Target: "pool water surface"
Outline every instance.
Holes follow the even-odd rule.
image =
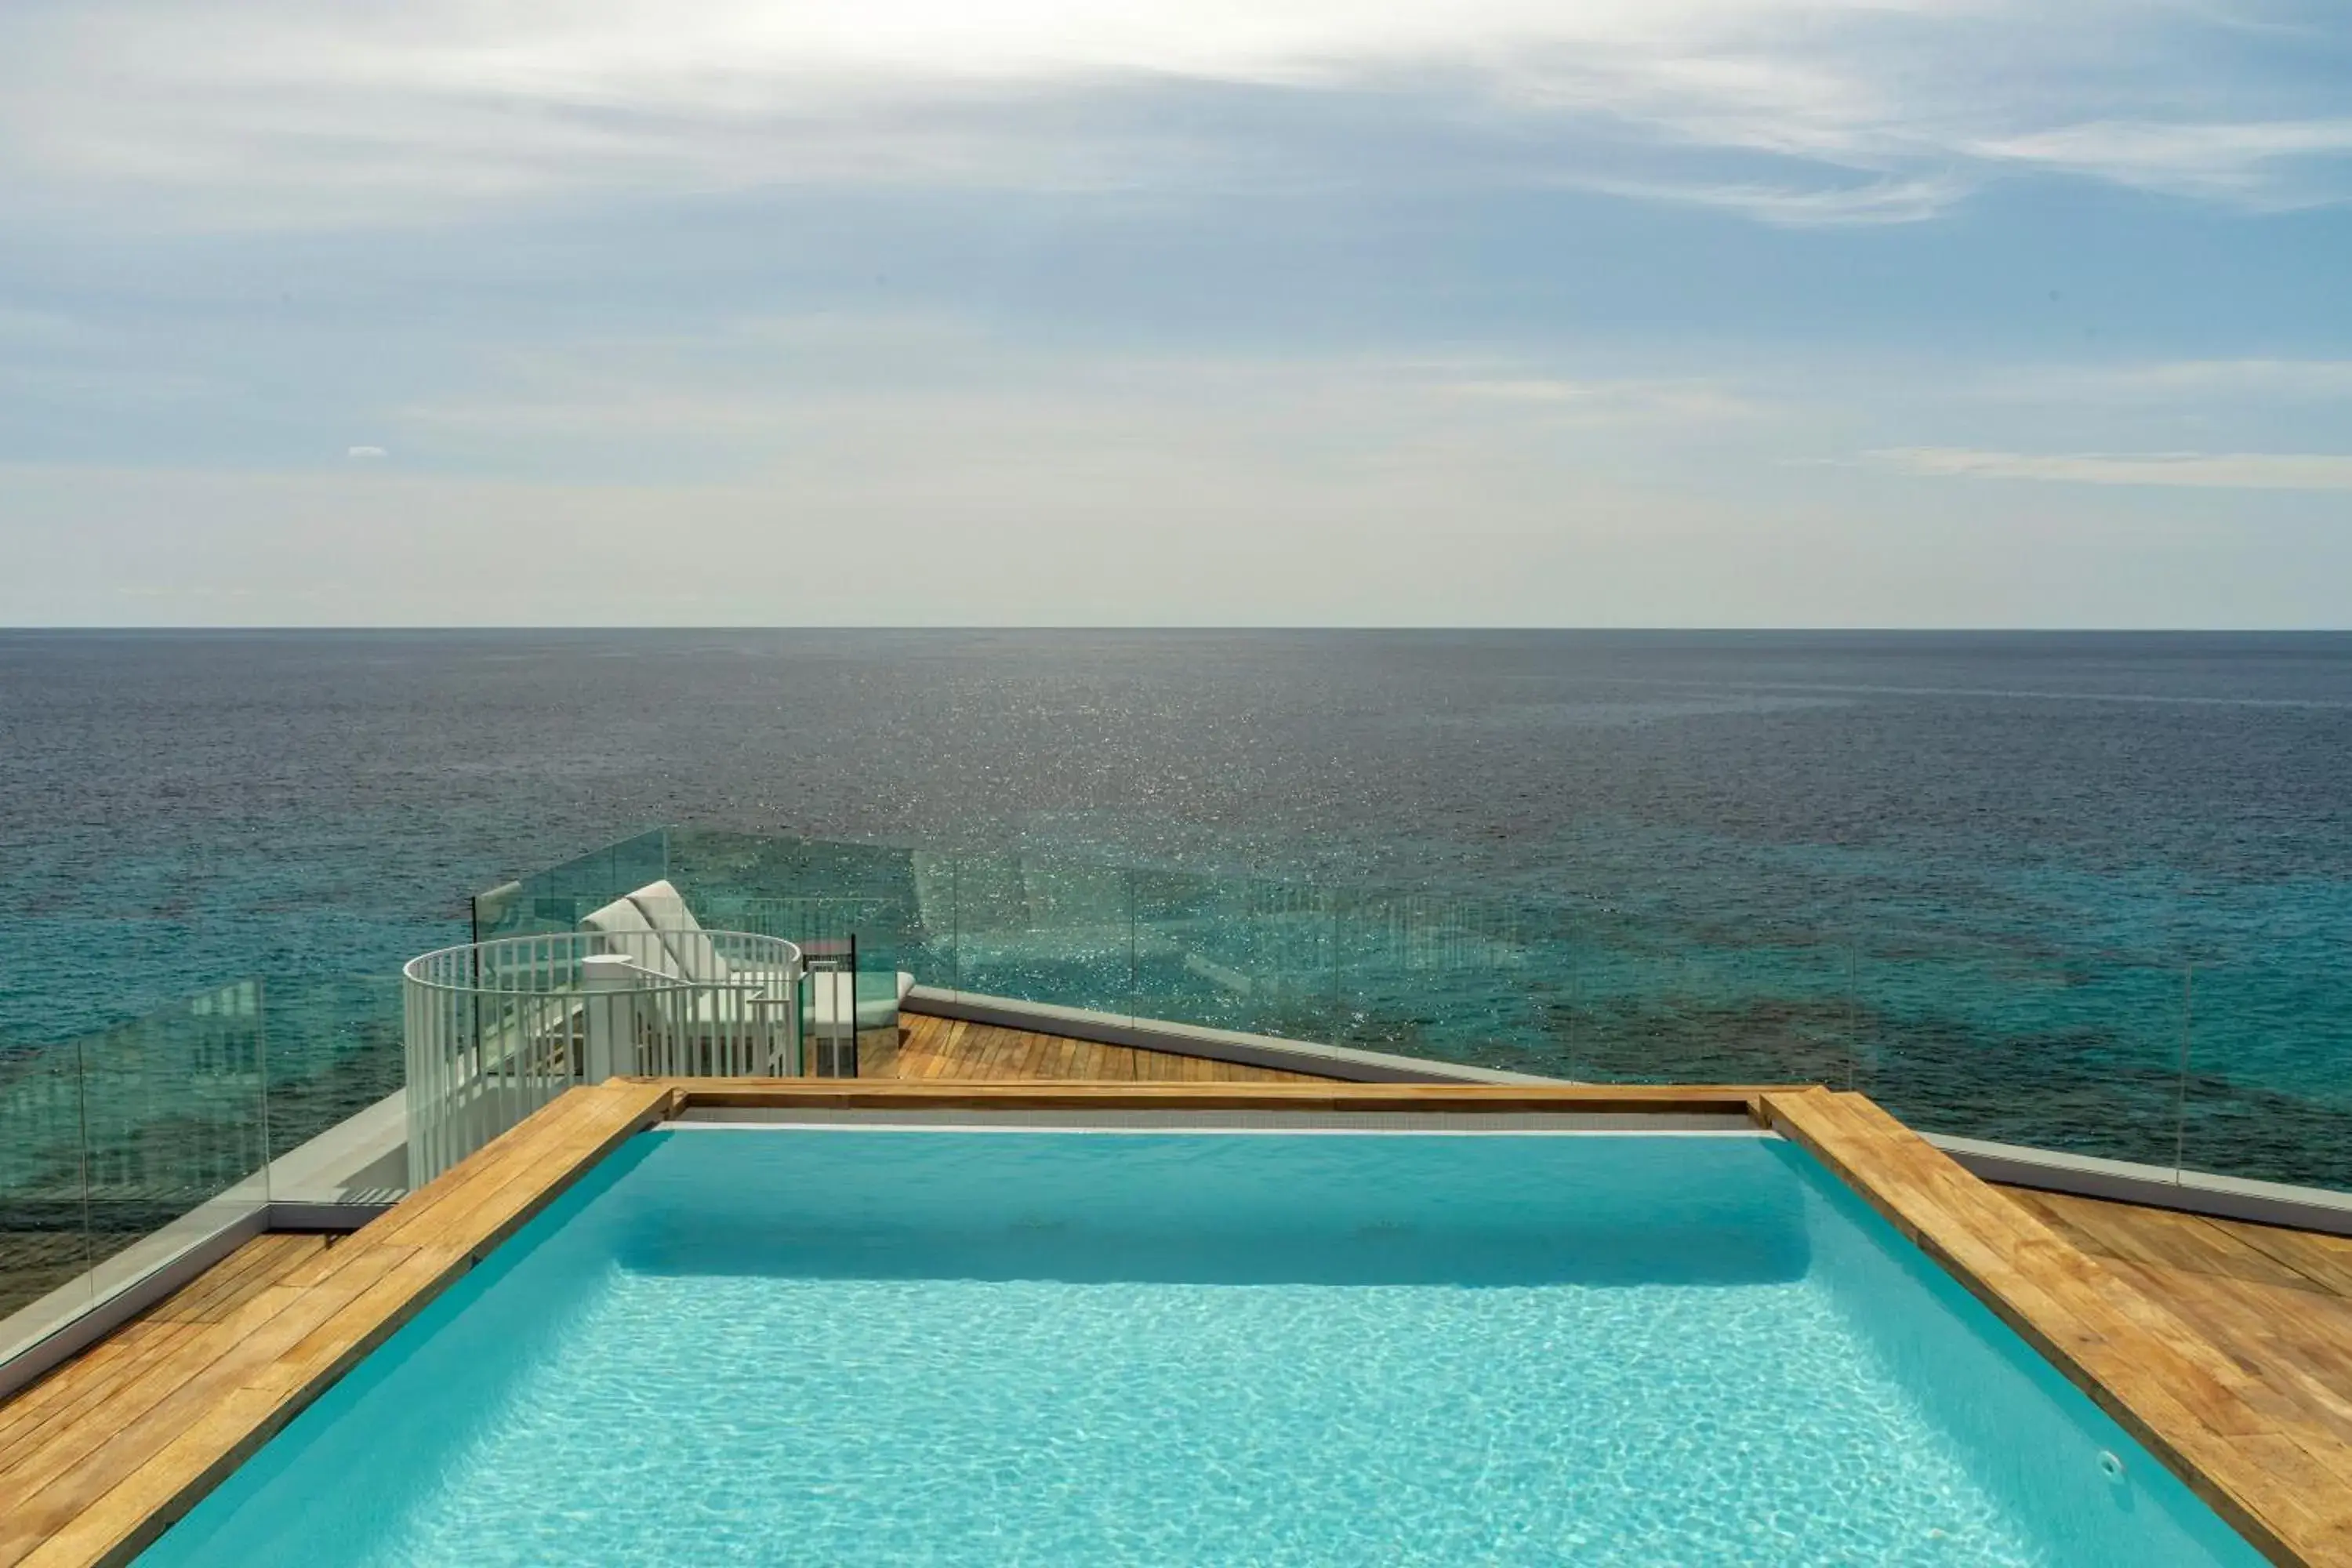
[[[1767,1135],[1076,1131],[694,1126],[635,1137],[304,1413],[144,1554],[146,1563],[1171,1563],[2236,1564],[2262,1559],[2116,1426],[1796,1147]]]

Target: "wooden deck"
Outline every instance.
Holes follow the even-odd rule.
[[[886,1033],[860,1043],[860,1077],[888,1079],[1151,1081],[1181,1082],[1328,1082],[1308,1075],[908,1013],[901,1016],[902,1028],[895,1043]]]
[[[856,1080],[618,1081],[569,1094],[360,1232],[334,1244],[279,1236],[252,1243],[157,1310],[0,1408],[0,1564],[124,1562],[333,1381],[635,1130],[693,1104],[1508,1110],[1691,1110],[1745,1113],[1801,1142],[2011,1323],[2278,1563],[2352,1563],[2352,1243],[1985,1187],[1863,1098],[1814,1089],[1349,1085],[1297,1079],[1164,1079],[1151,1052],[1101,1058],[1014,1032],[931,1021],[883,1067],[909,1077]],[[1083,1084],[1051,1078],[1089,1066],[1129,1068],[1135,1079]]]
[[[2292,1409],[2352,1444],[2352,1239],[2074,1196],[2004,1188],[2004,1194],[2036,1215],[2081,1251],[2162,1303],[2264,1386],[2278,1405]]]

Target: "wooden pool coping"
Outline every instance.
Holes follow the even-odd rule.
[[[690,1108],[1067,1110],[1171,1110],[1737,1114],[1801,1144],[2011,1325],[2274,1563],[2352,1565],[2352,1448],[2272,1399],[2260,1383],[2175,1318],[1861,1096],[1812,1088],[1223,1083],[980,1083],[928,1081],[618,1079],[572,1090],[335,1247],[321,1252],[237,1307],[227,1349],[196,1369],[152,1368],[155,1397],[138,1417],[112,1431],[64,1426],[30,1472],[11,1477],[31,1498],[0,1522],[0,1561],[57,1565],[126,1563],[379,1344],[633,1134]]]

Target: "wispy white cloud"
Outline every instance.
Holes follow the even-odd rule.
[[[2037,455],[2019,452],[1943,447],[1907,447],[1878,450],[1865,456],[1874,465],[1927,477],[2044,481],[2091,485],[2269,490],[2352,490],[2352,455],[2320,454],[2172,452],[2168,453]]]
[[[1985,376],[1981,390],[1992,398],[2105,404],[2130,406],[2179,404],[2210,406],[2217,402],[2275,404],[2318,403],[2352,399],[2352,360],[2244,358],[2166,361],[2102,365],[2036,365],[1999,371]]]
[[[1570,380],[1545,376],[1504,374],[1435,381],[1433,389],[1456,397],[1494,404],[1517,405],[1558,418],[1585,422],[1630,421],[1699,424],[1757,419],[1773,412],[1766,403],[1717,381],[1630,378],[1611,380]]]
[[[2343,201],[2352,163],[2352,117],[2327,119],[2248,121],[2105,121],[2068,125],[1979,142],[1971,149],[1990,159],[2044,166],[2148,190],[2192,195],[2264,208],[2288,208]]]
[[[1111,363],[996,339],[955,323],[883,317],[862,321],[762,320],[719,323],[709,336],[580,343],[488,364],[467,395],[419,399],[387,415],[416,451],[516,441],[691,447],[708,461],[725,452],[756,468],[805,442],[911,441],[917,430],[984,432],[981,441],[1072,456],[1112,446],[1297,444],[1306,452],[1381,454],[1467,443],[1496,452],[1545,449],[1559,433],[1672,435],[1755,423],[1777,412],[1770,403],[1722,378],[1559,374],[1559,367],[1528,362],[1357,354],[1294,357],[1123,353]],[[720,343],[793,344],[793,355],[723,355]]]
[[[1722,210],[1782,227],[1844,227],[1918,222],[1937,216],[1978,189],[1979,182],[1949,173],[1933,177],[1876,179],[1862,184],[1801,186],[1654,179],[1637,181],[1600,179],[1578,182],[1583,187],[1606,194]]]
[[[190,222],[312,226],[400,221],[618,187],[662,191],[828,182],[1120,188],[1184,177],[1245,182],[1347,153],[1311,123],[1318,109],[1349,100],[1458,178],[1507,177],[1716,208],[1780,226],[1881,224],[1928,219],[2004,173],[2057,169],[2200,199],[2293,206],[2352,193],[2352,122],[2200,46],[2241,16],[2089,0],[2060,16],[2018,0],[1174,0],[1104,6],[1077,0],[873,0],[853,6],[639,0],[411,0],[398,7],[320,7],[302,0],[22,0],[0,13],[0,177],[16,185],[20,207],[133,185],[155,196],[138,210]],[[1288,134],[1187,109],[1183,95],[1202,89],[1264,94],[1295,106]],[[2020,37],[2031,38],[2032,69],[2016,68]]]

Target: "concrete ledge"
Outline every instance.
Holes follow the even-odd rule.
[[[1949,1136],[1927,1135],[1927,1140],[1983,1181],[2217,1217],[2352,1237],[2352,1194],[2174,1169]]]
[[[320,1205],[358,1202],[382,1208],[405,1191],[407,1181],[405,1091],[398,1089],[271,1162],[268,1171],[267,1191],[272,1202]]]
[[[1342,1081],[1377,1083],[1430,1083],[1557,1084],[1557,1079],[1423,1058],[919,985],[903,999],[902,1011],[1237,1064],[1313,1074]]]

